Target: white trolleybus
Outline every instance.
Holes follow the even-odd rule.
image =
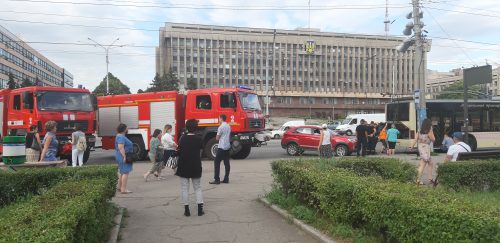
[[[499,148],[500,146],[500,100],[468,100],[469,130],[469,144],[473,150]],[[464,105],[463,100],[427,100],[426,104],[427,110],[427,117],[432,120],[433,130],[436,137],[435,148],[440,148],[445,133],[449,135],[456,131],[461,131],[464,124]],[[415,137],[417,130],[417,118],[414,100],[402,100],[386,104],[386,118],[387,122],[394,123],[401,134],[398,140],[401,146],[410,146],[412,141]]]

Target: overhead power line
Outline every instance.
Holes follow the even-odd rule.
[[[133,4],[128,4],[124,1],[119,4],[114,3],[94,2],[86,2],[64,1],[36,0],[9,0],[7,1],[20,2],[41,3],[60,4],[83,5],[101,6],[124,7],[147,8],[179,9],[222,10],[231,10],[254,11],[270,11],[274,10],[287,11],[308,10],[308,7],[287,7],[286,5],[282,6],[268,7],[240,6],[225,6],[211,5],[213,6],[205,5],[180,5],[172,4],[164,5],[156,3],[156,4],[143,5]],[[330,5],[326,6],[323,6],[311,8],[311,10],[317,11],[321,11],[349,9],[376,9],[385,8],[385,5]],[[408,3],[403,5],[391,5],[391,8],[404,8],[408,6]],[[137,1],[132,3],[138,3]]]

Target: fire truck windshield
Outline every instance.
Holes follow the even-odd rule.
[[[256,110],[261,111],[261,107],[259,102],[258,97],[256,94],[243,92],[239,92],[239,96],[242,107],[246,110]]]
[[[38,109],[42,111],[92,111],[93,109],[91,96],[87,93],[69,92],[46,91],[42,91],[37,93],[37,99]]]

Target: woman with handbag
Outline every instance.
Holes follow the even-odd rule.
[[[132,171],[133,167],[134,158],[133,153],[133,143],[125,136],[128,130],[127,125],[123,124],[119,124],[117,128],[117,134],[115,138],[115,158],[118,164],[119,168],[119,173],[118,190],[123,194],[133,193],[127,189],[128,174]]]
[[[37,125],[33,125],[31,126],[30,127],[30,131],[26,136],[26,161],[29,162],[38,162],[40,158],[41,142],[40,135],[39,137],[38,129]]]
[[[58,160],[57,156],[59,147],[59,143],[56,136],[57,127],[57,123],[55,121],[51,120],[45,123],[45,127],[46,133],[42,141],[43,147],[40,158],[40,161],[54,161]]]
[[[189,194],[190,178],[191,180],[196,197],[196,201],[198,206],[198,216],[202,216],[204,214],[203,205],[203,198],[201,186],[202,166],[200,154],[200,150],[202,149],[202,141],[201,137],[196,135],[195,132],[197,128],[198,121],[194,119],[190,119],[186,123],[187,134],[183,136],[179,141],[179,154],[176,175],[180,177],[181,187],[181,199],[184,206],[184,216],[190,216],[189,204],[189,200],[188,196]]]
[[[163,160],[163,166],[167,165],[168,161],[170,157],[174,156],[178,146],[175,142],[173,136],[171,135],[172,129],[172,125],[168,124],[166,124],[164,128],[164,133],[162,137],[161,138],[161,143],[164,151]],[[164,179],[163,177],[159,176],[157,177],[160,179]]]
[[[428,179],[430,183],[434,183],[432,174],[433,172],[433,165],[431,159],[431,151],[432,149],[431,144],[435,141],[435,137],[433,133],[432,127],[432,123],[430,119],[424,119],[422,123],[420,131],[418,132],[414,141],[410,149],[414,149],[413,148],[417,142],[418,144],[418,150],[420,158],[420,162],[419,165],[417,178],[416,183],[419,185],[423,185],[421,178],[423,170],[427,165],[429,172]]]
[[[158,178],[161,174],[161,173],[163,165],[163,149],[162,149],[160,140],[162,135],[162,131],[160,129],[156,129],[154,132],[150,141],[150,147],[149,156],[150,160],[153,164],[151,169],[145,174],[144,175],[144,179],[147,183],[148,178],[151,174],[155,174]],[[160,180],[160,178],[157,179]]]

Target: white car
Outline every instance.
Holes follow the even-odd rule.
[[[284,123],[279,129],[271,131],[271,137],[275,139],[281,139],[286,131],[292,127],[305,125],[305,122],[302,120],[297,120],[295,121],[289,121]]]

